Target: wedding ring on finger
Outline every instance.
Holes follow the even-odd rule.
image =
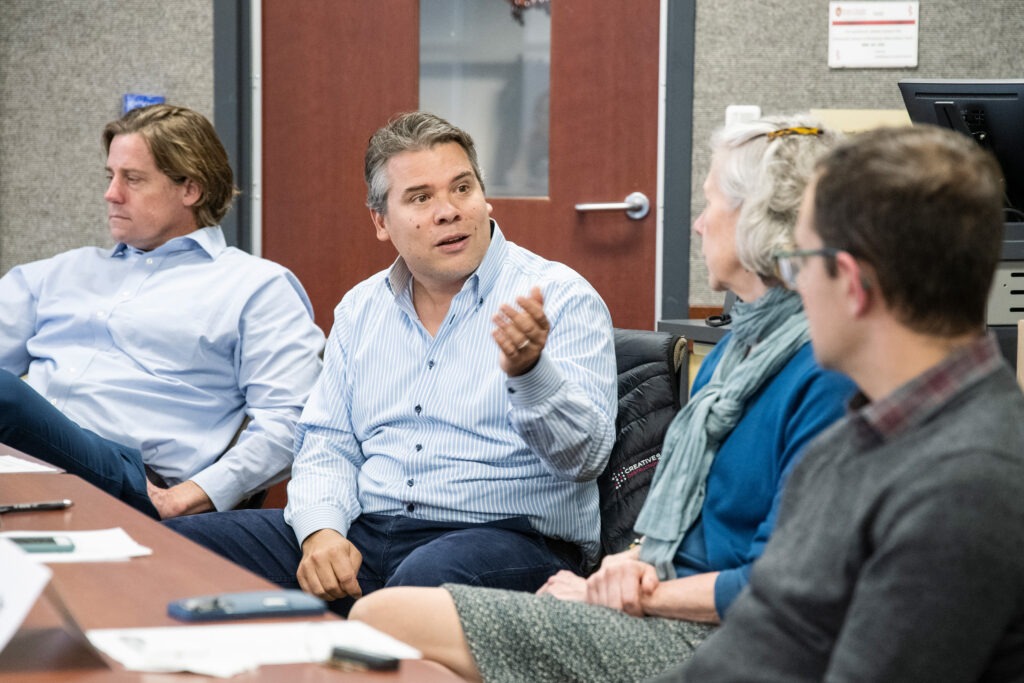
[[[516,346],[516,350],[519,351],[525,349],[526,347],[530,345],[531,341],[528,339],[524,339],[523,341]]]

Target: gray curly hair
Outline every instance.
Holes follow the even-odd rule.
[[[715,131],[711,138],[712,166],[715,170],[718,187],[733,207],[740,209],[736,227],[736,246],[738,258],[743,267],[765,278],[774,278],[774,253],[795,248],[793,236],[797,214],[804,190],[813,173],[817,160],[837,144],[841,137],[839,133],[824,129],[821,124],[807,114],[795,114],[729,124]],[[818,133],[809,133],[808,129],[816,129]]]

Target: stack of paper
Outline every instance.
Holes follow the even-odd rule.
[[[0,538],[29,537],[41,537],[52,536],[70,539],[75,546],[70,552],[33,552],[29,556],[37,562],[59,563],[110,561],[119,561],[152,554],[152,550],[135,542],[121,527],[103,530],[83,531],[56,530],[52,531],[14,531],[0,532]]]
[[[0,474],[23,473],[48,472],[56,473],[60,471],[59,469],[45,464],[33,462],[28,460],[7,454],[5,455],[0,455]]]
[[[25,617],[50,579],[51,569],[32,562],[27,555],[10,542],[0,538],[0,650],[1,652],[20,627]]]
[[[129,670],[155,672],[171,672],[184,671],[212,676],[227,677],[267,664],[325,662],[334,646],[341,646],[404,659],[420,658],[421,652],[363,623],[355,621],[323,621],[189,626],[125,629],[99,629],[87,631],[86,635],[94,646]]]

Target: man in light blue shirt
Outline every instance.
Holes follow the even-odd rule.
[[[356,286],[340,302],[326,350],[325,369],[301,417],[286,511],[248,510],[169,521],[171,527],[283,586],[300,587],[347,611],[352,599],[386,585],[435,585],[449,581],[533,591],[559,569],[585,570],[597,559],[600,522],[595,478],[604,468],[615,437],[616,375],[610,314],[599,296],[578,273],[508,242],[490,215],[471,137],[436,116],[415,112],[400,116],[373,135],[366,157],[368,204],[379,240],[392,242],[400,257],[391,267]]]
[[[296,421],[319,373],[323,336],[313,322],[311,305],[299,281],[285,268],[227,246],[218,224],[237,194],[225,151],[208,119],[193,111],[168,105],[155,105],[130,112],[104,129],[109,184],[105,197],[114,249],[82,248],[12,269],[0,282],[0,441],[77,474],[152,516],[166,517],[230,507],[289,474]],[[231,444],[247,416],[250,422]]]

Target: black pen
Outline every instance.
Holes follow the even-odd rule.
[[[34,511],[57,510],[65,509],[69,507],[74,503],[69,499],[62,499],[64,500],[37,502],[33,502],[3,505],[0,505],[0,513]]]

